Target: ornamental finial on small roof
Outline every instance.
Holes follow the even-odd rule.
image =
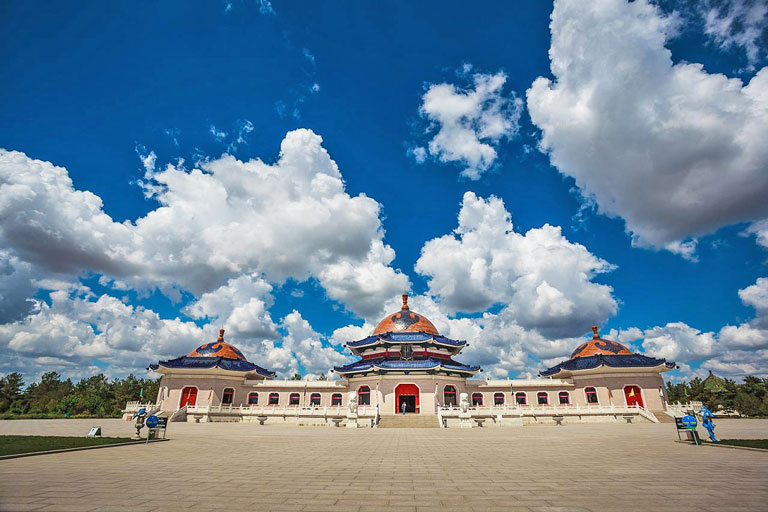
[[[593,339],[600,339],[599,332],[598,334],[598,329],[597,325],[593,324],[592,328],[593,334]]]
[[[405,310],[409,310],[409,307],[407,303],[408,298],[408,294],[403,294],[402,296],[403,304],[402,309]]]
[[[220,328],[219,334],[218,341],[224,341],[224,334],[225,330],[222,328],[221,330]]]

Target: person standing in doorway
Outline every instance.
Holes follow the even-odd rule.
[[[403,415],[405,415],[406,411],[406,405],[405,401],[402,401],[401,404],[401,410]]]

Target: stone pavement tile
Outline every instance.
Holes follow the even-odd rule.
[[[334,505],[309,505],[303,509],[307,512],[339,512],[343,510],[345,512],[359,512],[359,507],[354,506],[341,509]]]
[[[89,512],[95,509],[96,507],[92,505],[82,504],[51,504],[39,509],[42,512]]]
[[[529,508],[531,512],[589,512],[589,509],[583,507],[563,506],[533,506]]]
[[[365,505],[361,505],[358,512],[380,512],[384,511],[389,512],[417,512],[416,507],[400,506],[395,507],[391,506],[374,505],[369,504]],[[344,508],[339,510],[345,510]]]
[[[25,503],[19,503],[10,501],[8,502],[0,503],[0,511],[5,512],[15,512],[34,511],[39,510],[46,506],[45,504]]]

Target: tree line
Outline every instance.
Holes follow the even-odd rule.
[[[131,374],[121,379],[117,378],[109,380],[103,373],[82,379],[75,383],[70,379],[63,380],[56,371],[43,374],[39,382],[32,383],[25,387],[22,375],[17,371],[0,378],[0,418],[27,417],[68,417],[72,416],[109,417],[119,417],[127,402],[139,400],[143,393],[144,401],[155,402],[159,386],[159,379],[140,379]]]
[[[679,402],[700,401],[709,407],[711,411],[724,410],[729,412],[736,411],[743,416],[768,416],[768,378],[763,378],[748,376],[742,384],[738,384],[734,380],[715,377],[714,383],[697,377],[691,380],[673,384],[668,381],[666,385],[668,398],[671,403]]]

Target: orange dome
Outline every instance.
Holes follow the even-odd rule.
[[[373,331],[373,335],[377,335],[389,332],[423,332],[435,335],[439,335],[438,331],[432,323],[425,317],[410,310],[407,301],[408,295],[403,293],[403,304],[402,308],[399,312],[389,315],[382,320]]]
[[[246,360],[245,356],[234,346],[224,342],[224,329],[221,329],[218,340],[212,343],[208,343],[200,346],[188,354],[189,357],[221,357],[235,359]]]
[[[592,328],[593,332],[593,339],[580,345],[571,355],[571,359],[579,357],[593,356],[598,354],[609,355],[631,355],[632,353],[627,347],[617,342],[600,338],[598,331],[597,326],[593,324]]]

